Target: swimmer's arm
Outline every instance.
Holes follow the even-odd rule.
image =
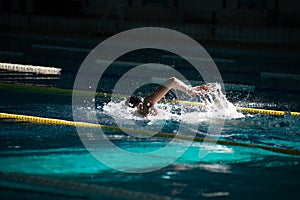
[[[209,86],[205,85],[198,85],[200,86],[196,86],[192,87],[193,91],[195,95],[202,95],[207,94],[210,90],[211,92],[211,88]]]
[[[148,107],[155,105],[157,102],[161,100],[170,89],[174,89],[179,90],[186,93],[190,95],[201,95],[210,90],[210,88],[209,87],[204,85],[193,87],[191,87],[187,85],[178,79],[174,77],[171,77],[161,86],[154,92],[147,97],[146,97],[144,101],[144,105]]]
[[[151,94],[144,99],[143,105],[139,110],[138,112],[142,115],[146,116],[148,115],[151,108],[153,106],[169,91],[169,88],[166,87],[162,85]]]
[[[176,78],[172,77],[165,82],[164,86],[168,87],[170,89],[174,89],[179,90],[186,93],[190,95],[202,95],[206,93],[212,89],[210,87],[205,85],[201,85],[193,87],[187,85],[183,82]]]
[[[163,85],[162,85],[151,94],[144,99],[144,106],[150,107],[154,105],[164,97],[165,95],[169,90],[169,88],[168,88]]]
[[[165,96],[167,92],[171,89],[175,89],[180,90],[186,93],[191,95],[195,94],[194,91],[195,90],[191,87],[190,87],[181,81],[174,77],[171,77],[161,86],[154,92],[147,97],[145,98],[144,103],[145,104],[149,107],[154,105]]]
[[[194,89],[191,87],[185,84],[185,83],[174,77],[172,77],[168,79],[164,84],[165,87],[169,88],[169,90],[172,89],[179,90],[185,93],[192,95],[194,94]]]

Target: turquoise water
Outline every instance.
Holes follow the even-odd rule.
[[[92,156],[82,143],[75,128],[70,126],[37,124],[6,119],[0,119],[0,151],[0,172],[16,174],[12,177],[23,175],[46,177],[49,183],[58,179],[75,183],[111,187],[136,193],[140,192],[165,197],[184,199],[215,198],[238,198],[251,199],[255,198],[272,199],[294,198],[298,193],[298,188],[300,184],[300,157],[291,155],[278,153],[258,148],[217,144],[212,151],[204,157],[199,157],[199,152],[207,147],[202,142],[193,142],[182,156],[173,163],[156,171],[145,173],[125,173],[110,168]],[[72,81],[72,74],[64,74],[59,79],[51,77],[47,80],[36,79],[36,75],[25,75],[33,79],[24,79],[24,74],[20,74],[22,81],[8,80],[9,73],[5,72],[2,82],[9,82],[13,84],[25,83],[27,86],[22,89],[18,89],[8,86],[1,86],[1,112],[38,116],[68,120],[72,120],[71,94],[67,92],[61,94],[54,90],[37,91],[27,85],[46,87],[71,89]],[[280,117],[264,115],[252,115],[246,114],[243,116],[226,119],[219,140],[259,145],[277,148],[300,150],[299,118],[290,116]],[[133,152],[151,152],[163,147],[169,143],[170,139],[161,137],[141,138],[132,137],[123,132],[115,130],[106,130],[105,133],[113,143],[123,149]],[[153,118],[149,120],[134,118],[123,119],[122,124],[132,124],[153,127],[164,125],[163,131],[170,133],[177,129],[180,122],[175,117],[186,108],[169,105],[170,110],[174,115],[159,119]],[[245,106],[255,104],[265,108],[280,109],[284,108],[284,102],[275,102],[271,99],[272,93],[265,93],[263,98],[259,99],[253,92],[251,98],[245,98],[250,93],[228,91],[228,100],[235,104]],[[151,160],[142,158],[135,167],[130,164],[135,161],[115,154],[110,149],[99,146],[107,159],[112,159],[114,163],[127,169],[144,167],[151,163],[152,167],[158,166],[165,161],[165,157],[156,157]],[[107,105],[122,106],[118,101],[109,105],[110,97],[100,97],[96,99],[98,123],[111,126],[117,125],[114,119],[109,115],[110,111],[117,115],[116,110],[112,110]],[[167,153],[169,158],[176,157],[178,152],[183,151],[186,147],[186,141],[177,141]],[[208,126],[217,122],[209,120],[202,120],[198,126],[197,137],[204,137]],[[38,193],[42,191],[47,195],[51,196],[54,192],[32,186],[24,190],[34,193]],[[0,181],[1,187],[10,189],[23,186],[12,186],[6,182]],[[106,76],[107,89],[109,93],[109,83],[114,81],[114,77]],[[37,180],[31,179],[26,183],[33,186]],[[89,196],[88,190],[81,190],[82,194]],[[90,109],[82,108],[84,113],[88,113]],[[70,193],[71,189],[65,189],[63,193]],[[185,125],[184,130],[189,130],[189,125]],[[58,185],[55,190],[61,195]],[[299,106],[293,103],[293,108]]]

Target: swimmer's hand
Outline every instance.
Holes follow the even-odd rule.
[[[205,85],[202,85],[198,86],[192,87],[192,94],[195,95],[202,95],[207,94],[210,90],[211,92],[211,88],[209,86]]]

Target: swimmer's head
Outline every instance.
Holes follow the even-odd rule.
[[[136,107],[138,105],[143,102],[143,98],[142,98],[139,96],[131,96],[130,99],[129,97],[125,103],[127,103],[125,104],[132,108]]]

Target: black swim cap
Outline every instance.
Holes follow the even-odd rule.
[[[135,107],[142,102],[143,102],[143,99],[139,96],[131,96],[131,97],[127,99],[126,103],[129,107],[133,108]]]

